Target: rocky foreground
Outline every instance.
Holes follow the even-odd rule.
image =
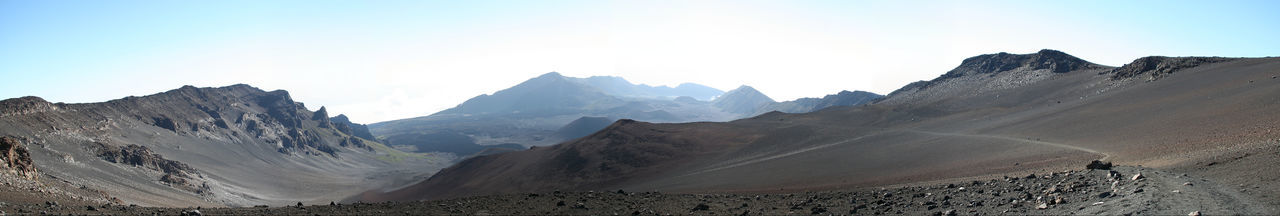
[[[777,215],[781,214],[858,215],[898,214],[919,215],[965,215],[1090,214],[1124,215],[1133,214],[1185,215],[1192,214],[1267,214],[1259,206],[1236,191],[1200,178],[1148,168],[1120,166],[1115,167],[1091,166],[1095,169],[1032,174],[1021,176],[943,184],[889,188],[776,194],[668,194],[653,192],[606,191],[513,194],[418,202],[334,204],[274,207],[218,208],[160,208],[113,205],[61,205],[51,202],[40,204],[1,204],[0,209],[9,214],[158,214],[259,215],[419,215],[519,215],[540,214],[563,215],[683,215],[688,214],[711,215]]]

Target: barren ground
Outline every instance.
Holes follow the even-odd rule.
[[[813,192],[777,193],[673,194],[653,192],[612,191],[531,193],[497,195],[432,201],[238,208],[199,208],[200,213],[215,215],[451,215],[508,215],[539,214],[568,215],[656,215],[712,214],[755,215],[804,214],[839,215],[851,214],[868,215],[888,214],[935,215],[950,212],[960,215],[1091,214],[1183,215],[1198,211],[1204,214],[1272,214],[1274,210],[1231,187],[1199,176],[1159,169],[1123,166],[1116,166],[1114,176],[1110,170],[1093,170],[1083,169],[1031,174],[1027,176],[1009,176],[991,179],[928,184],[924,185]],[[56,206],[45,203],[5,203],[0,209],[7,213],[32,214],[46,213],[69,214],[177,214],[197,208],[163,208],[119,206],[60,202]],[[1144,177],[1133,180],[1138,173]]]

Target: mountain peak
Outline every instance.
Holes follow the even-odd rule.
[[[349,118],[344,114],[340,114],[331,118],[331,121],[338,122],[350,122]]]
[[[1101,68],[1101,66],[1070,55],[1060,51],[1049,49],[1043,49],[1035,53],[1025,54],[1012,54],[1004,52],[992,54],[986,54],[968,58],[963,61],[959,66],[943,75],[944,78],[951,78],[977,74],[997,73],[1022,68],[1030,70],[1036,70],[1047,69],[1056,73],[1061,73],[1083,69]]]
[[[534,78],[535,79],[551,79],[549,78],[561,79],[566,78],[561,74],[557,72],[554,71],[546,73]]]
[[[748,113],[755,112],[756,109],[777,102],[752,87],[745,85],[743,85],[735,89],[727,92],[713,100],[712,102],[714,106],[718,107],[727,112],[736,113]]]
[[[725,95],[734,94],[756,94],[762,95],[764,94],[750,86],[746,85],[742,85],[738,87],[725,93]]]

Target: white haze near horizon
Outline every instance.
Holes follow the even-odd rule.
[[[313,110],[325,105],[333,115],[346,114],[355,122],[368,123],[423,116],[454,106],[474,96],[492,93],[553,70],[572,77],[621,76],[635,83],[673,86],[687,81],[726,90],[749,84],[778,101],[821,96],[844,90],[860,90],[886,94],[912,81],[933,79],[971,56],[996,52],[1031,53],[1048,47],[1097,63],[1118,66],[1146,55],[1190,56],[1268,56],[1280,49],[1274,37],[1280,33],[1276,1],[1061,1],[426,1],[218,1],[214,2],[96,1],[2,1],[0,9],[0,73],[11,81],[0,87],[0,98],[36,95],[55,102],[92,102],[151,94],[188,85],[211,87],[245,83],[267,90],[284,89]]]

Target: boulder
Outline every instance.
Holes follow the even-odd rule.
[[[1093,160],[1087,165],[1086,166],[1087,169],[1110,170],[1112,166],[1113,166],[1111,162],[1104,162],[1097,160]]]
[[[691,209],[692,211],[696,211],[709,210],[709,206],[704,203],[701,203]]]
[[[39,175],[28,150],[17,137],[6,136],[0,138],[0,169],[17,175],[27,179],[35,180]]]

